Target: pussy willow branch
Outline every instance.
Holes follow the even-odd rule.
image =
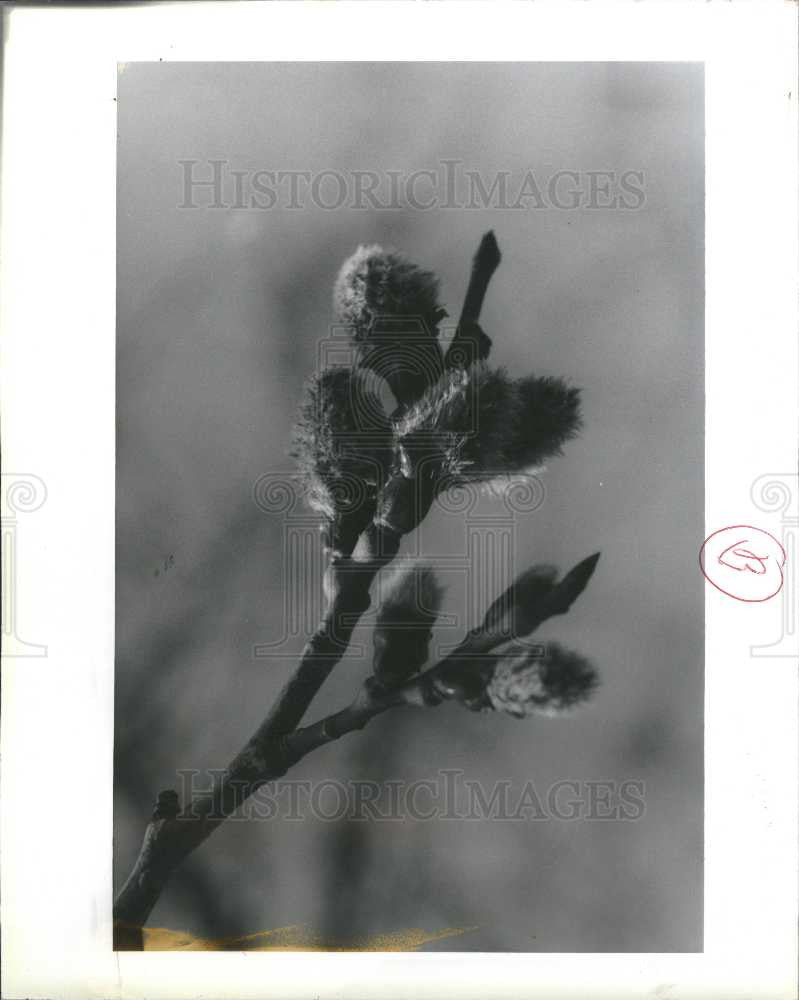
[[[295,672],[278,695],[266,718],[250,742],[260,742],[276,733],[286,733],[297,726],[324,682],[346,651],[353,632],[360,618],[370,606],[369,588],[378,572],[389,565],[398,552],[401,540],[400,536],[385,529],[371,532],[370,544],[372,548],[371,558],[361,563],[349,559],[339,560],[328,568],[328,577],[334,590],[330,600],[330,606],[321,624],[306,646]]]
[[[375,684],[366,683],[350,706],[309,726],[282,733],[269,724],[270,715],[220,778],[211,792],[198,795],[177,815],[162,817],[156,814],[146,829],[141,849],[133,870],[119,894],[114,907],[115,947],[119,950],[142,950],[142,927],[176,867],[263,784],[280,777],[310,752],[364,726],[375,716],[400,705],[436,705],[443,699],[434,689],[434,680],[453,665],[458,651],[396,690],[386,690]],[[302,687],[302,697],[307,697],[308,687]]]
[[[115,949],[142,950],[143,942],[142,928],[175,868],[264,783],[279,777],[306,754],[340,736],[363,727],[371,718],[395,705],[413,703],[414,698],[422,698],[422,685],[434,675],[431,669],[400,693],[363,694],[347,709],[304,729],[296,729],[327,677],[345,653],[357,622],[370,605],[369,588],[378,572],[392,561],[400,547],[401,535],[384,527],[370,530],[369,558],[360,564],[350,559],[333,561],[326,574],[330,583],[329,607],[318,628],[305,647],[296,670],[274,702],[263,722],[222,774],[217,777],[211,790],[197,795],[175,815],[163,815],[157,810],[147,827],[139,855],[113,906]],[[491,277],[501,258],[492,232],[482,239],[472,265],[472,270],[461,319],[461,332],[467,320],[476,322]],[[421,703],[435,704],[439,700],[429,688]]]
[[[399,546],[399,539],[383,536],[384,548],[380,555],[359,566],[345,559],[346,567],[338,566],[337,587],[325,617],[304,650],[296,670],[281,692],[261,725],[223,773],[216,777],[211,791],[197,794],[176,817],[156,818],[148,825],[139,856],[114,905],[114,922],[119,931],[116,940],[117,947],[141,947],[141,928],[158,899],[171,872],[195,849],[262,784],[282,775],[293,762],[285,738],[299,723],[323,683],[346,650],[356,623],[369,606],[369,587],[377,572],[391,561]]]

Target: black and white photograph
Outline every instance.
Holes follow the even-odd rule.
[[[504,2],[500,0],[255,0],[251,2],[3,3],[0,125],[0,504],[2,516],[2,637],[0,741],[0,993],[11,1000],[488,1000],[492,998],[646,1000],[796,1000],[799,833],[799,451],[797,7],[782,0]]]
[[[697,951],[702,949],[703,687],[703,579],[681,573],[695,557],[703,519],[703,68],[695,63],[365,63],[125,64],[119,69],[115,747],[114,855],[118,946],[151,949],[342,949],[554,952]]]

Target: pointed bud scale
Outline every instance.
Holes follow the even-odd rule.
[[[484,618],[482,629],[485,633],[502,640],[527,636],[537,624],[537,614],[544,600],[554,589],[558,570],[551,565],[541,564],[532,567],[520,575],[514,582],[489,608]]]
[[[507,639],[522,638],[530,634],[551,616],[566,613],[585,588],[596,567],[600,554],[596,553],[575,566],[559,583],[555,583],[557,572],[552,566],[537,565],[522,573],[507,590],[488,609],[482,626],[474,635],[474,645],[481,649],[488,649]]]

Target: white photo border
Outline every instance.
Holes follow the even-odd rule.
[[[2,775],[3,996],[16,997],[180,998],[525,996],[790,998],[796,996],[797,848],[797,662],[794,656],[754,658],[749,649],[772,642],[782,620],[778,600],[747,606],[706,588],[706,784],[705,951],[697,954],[247,953],[113,953],[111,939],[112,762],[114,626],[115,259],[116,64],[129,61],[460,60],[491,61],[697,61],[706,64],[706,534],[730,524],[753,523],[779,537],[780,516],[755,505],[751,486],[760,476],[795,477],[797,448],[797,301],[796,5],[778,0],[744,3],[622,3],[344,2],[16,8],[5,11],[2,176],[2,372],[4,473],[34,474],[47,484],[47,500],[26,525],[19,553],[17,609],[25,634],[47,645],[47,657],[3,660]]]

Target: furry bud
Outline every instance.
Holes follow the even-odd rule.
[[[437,456],[436,474],[442,487],[471,482],[485,482],[534,467],[559,451],[564,441],[576,434],[579,427],[579,390],[567,387],[561,379],[529,377],[513,381],[502,368],[493,368],[478,362],[464,370],[454,368],[428,390],[397,422],[397,435],[400,445],[409,451],[422,451],[429,466],[431,453]]]
[[[518,405],[514,436],[507,442],[506,450],[508,465],[518,470],[539,465],[550,457],[559,455],[565,442],[577,436],[582,424],[580,412],[580,390],[570,386],[561,378],[549,376],[541,377],[531,375],[520,379],[515,383]]]
[[[418,398],[425,388],[437,380],[443,371],[443,357],[438,340],[438,325],[447,312],[438,303],[438,280],[433,273],[414,264],[401,254],[373,245],[359,247],[343,266],[334,285],[334,310],[337,321],[351,327],[357,365],[371,369],[386,379],[399,404],[407,404]]]
[[[540,647],[514,648],[498,659],[493,675],[485,689],[492,708],[520,718],[535,714],[556,715],[567,711],[588,700],[597,686],[598,676],[593,666],[578,654],[553,642],[546,645],[542,656]]]
[[[333,550],[345,555],[350,555],[360,535],[374,515],[377,492],[387,474],[392,454],[392,429],[378,396],[368,388],[365,374],[345,368],[332,368],[313,376],[307,383],[306,393],[294,434],[292,454],[297,460],[309,505],[323,516],[328,529],[328,543]]]
[[[439,614],[443,591],[430,566],[411,565],[395,572],[391,579],[379,613],[374,632],[374,674],[385,687],[398,686],[420,670],[427,660],[432,628]]]

